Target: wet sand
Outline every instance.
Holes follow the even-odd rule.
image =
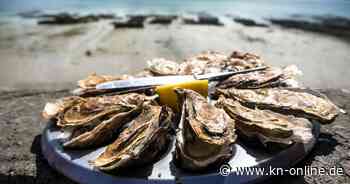
[[[121,29],[115,30],[109,21],[101,21],[87,24],[56,26],[37,25],[35,20],[18,20],[7,22],[1,22],[0,31],[0,90],[43,89],[54,89],[73,88],[76,81],[93,72],[116,75],[136,72],[144,68],[147,60],[156,57],[163,57],[181,62],[184,58],[206,50],[214,50],[229,54],[232,50],[238,50],[252,52],[260,55],[269,63],[279,66],[290,64],[295,64],[305,73],[301,80],[307,86],[314,88],[339,88],[350,89],[350,74],[349,70],[350,66],[350,45],[348,41],[337,37],[294,29],[286,29],[273,25],[266,27],[248,27],[231,21],[224,26],[184,25],[176,22],[168,26],[160,25],[147,25],[142,29]],[[86,55],[87,50],[91,52],[91,56]]]

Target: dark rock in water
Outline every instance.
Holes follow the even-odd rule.
[[[145,20],[151,16],[152,15],[128,15],[127,18],[128,16],[128,21],[134,22],[138,22],[143,24]]]
[[[143,28],[144,26],[144,22],[148,17],[149,16],[139,15],[134,15],[132,16],[128,16],[128,19],[125,21],[120,21],[112,22],[112,26],[113,24],[115,29],[124,28]]]
[[[245,18],[235,17],[237,18],[233,18],[234,21],[241,24],[245,26],[254,27],[268,27],[268,25],[263,23],[258,23],[254,20],[253,19]]]
[[[322,24],[330,28],[339,29],[349,30],[350,28],[350,19],[348,18],[336,16],[313,16],[313,19],[316,20],[320,21]]]
[[[201,14],[196,17],[198,18],[183,18],[183,22],[186,24],[199,25],[210,25],[219,26],[223,26],[223,25],[219,20],[219,18],[208,14]]]
[[[319,16],[317,17],[312,17],[312,20],[308,19],[269,19],[269,21],[273,24],[274,24],[287,28],[292,28],[299,29],[307,31],[317,32],[336,36],[341,37],[350,38],[350,19],[342,17],[326,16]]]
[[[143,28],[144,26],[144,24],[145,20],[151,15],[128,15],[126,21],[120,21],[112,22],[112,26],[113,24],[115,29],[124,28]]]
[[[136,22],[125,21],[123,22],[112,22],[112,26],[113,25],[115,29],[124,28],[143,28],[144,26],[143,24]]]
[[[314,26],[317,26],[318,28],[319,25],[315,23],[310,22],[305,20],[301,20],[287,19],[269,19],[269,21],[273,24],[274,24],[289,28],[299,28],[307,30],[315,30],[319,29]]]
[[[118,18],[113,14],[100,14],[96,15],[99,19],[113,19]]]
[[[153,19],[148,23],[153,24],[158,24],[167,25],[173,23],[171,22],[179,17],[175,15],[155,15],[151,18]]]
[[[101,19],[114,19],[116,15],[112,14],[95,14],[97,15],[91,14],[83,16],[80,16],[76,14],[62,13],[58,13],[60,14],[44,14],[40,15],[41,20],[38,21],[38,24],[59,24],[57,25],[64,24],[74,24],[83,23],[96,22],[100,20]]]

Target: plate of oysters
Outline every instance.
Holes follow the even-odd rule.
[[[92,74],[85,79],[78,81],[78,89],[74,90],[71,95],[46,104],[42,114],[48,121],[42,137],[42,151],[51,166],[66,176],[79,183],[243,183],[260,181],[268,177],[268,173],[264,175],[250,174],[238,174],[238,170],[244,168],[290,168],[305,157],[310,152],[318,137],[320,125],[332,122],[342,110],[335,105],[324,95],[316,91],[304,87],[296,81],[301,72],[295,65],[280,67],[271,66],[258,56],[250,53],[234,52],[230,55],[209,51],[186,59],[180,63],[161,58],[148,61],[148,67],[134,75],[123,75],[117,76]],[[160,85],[154,85],[158,77],[195,76],[225,73],[234,73],[215,80],[196,80]],[[150,86],[128,89],[98,88],[97,86],[110,82],[121,84],[126,80],[147,79],[154,82]],[[222,173],[222,167],[227,165],[229,169]]]

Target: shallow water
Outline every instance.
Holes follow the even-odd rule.
[[[65,11],[89,13],[102,12],[108,12],[121,14],[136,13],[177,13],[198,12],[203,11],[218,15],[229,14],[237,14],[248,17],[283,17],[295,15],[326,15],[330,14],[339,16],[350,17],[350,1],[342,0],[296,0],[292,1],[284,0],[273,0],[267,1],[263,0],[253,0],[249,1],[241,0],[194,0],[192,1],[182,0],[99,0],[16,0],[0,0],[0,13],[3,15],[13,15],[19,12],[38,10],[46,12],[57,12]]]

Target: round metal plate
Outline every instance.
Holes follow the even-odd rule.
[[[267,177],[254,175],[246,176],[240,176],[233,172],[228,176],[221,176],[218,169],[213,170],[202,173],[193,173],[184,171],[176,167],[173,163],[173,153],[174,145],[162,159],[152,165],[146,167],[129,169],[121,174],[116,173],[115,175],[105,173],[93,168],[89,161],[95,159],[106,147],[92,150],[64,150],[61,145],[62,139],[66,136],[60,130],[56,128],[53,122],[49,122],[43,133],[42,140],[42,148],[43,154],[46,158],[51,166],[66,176],[77,182],[88,184],[96,183],[113,184],[156,183],[196,183],[207,184],[218,183],[242,183],[259,181]],[[250,146],[246,146],[239,142],[235,146],[236,153],[229,162],[229,166],[236,167],[288,168],[291,167],[301,160],[310,152],[318,137],[320,128],[318,123],[314,123],[314,139],[305,144],[298,143],[274,154],[268,153],[262,149]]]

